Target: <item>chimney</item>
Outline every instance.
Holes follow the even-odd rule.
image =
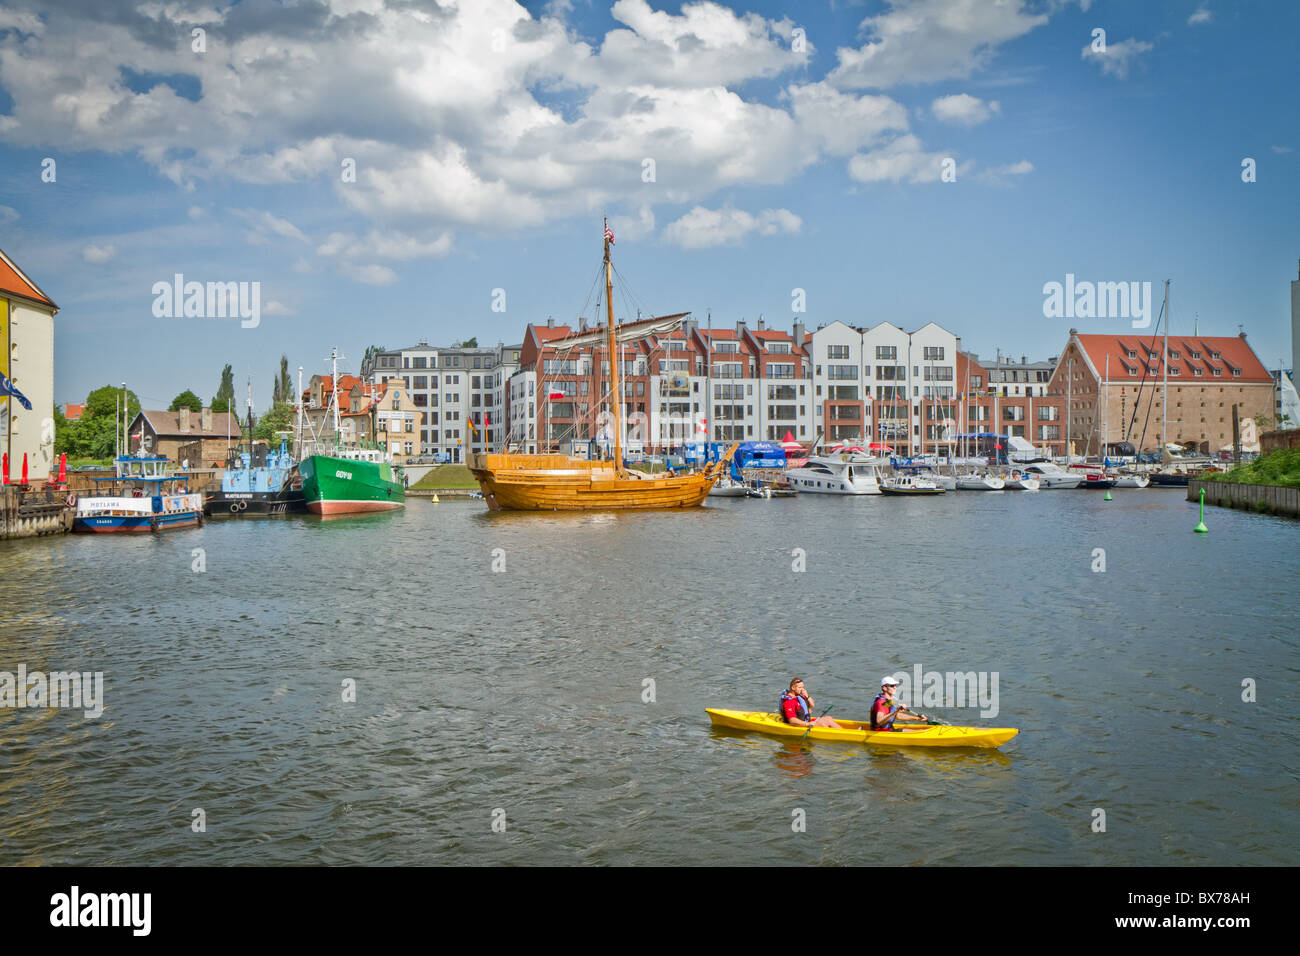
[[[1244,331],[1244,330],[1239,333],[1239,336],[1243,341],[1247,339],[1247,335]]]
[[[794,321],[792,333],[795,340],[796,347],[801,348],[804,346],[804,341],[806,334],[806,329],[803,321]]]
[[[189,433],[190,429],[190,410],[188,406],[181,406],[178,411],[178,428],[181,433]]]
[[[745,320],[739,320],[736,324],[736,332],[738,338],[743,337],[747,330]]]
[[[1027,356],[1022,355],[1022,360],[1021,362],[1022,366],[1027,364]]]
[[[765,323],[764,318],[760,317],[757,322],[757,326],[759,331],[765,330]]]
[[[547,321],[547,325],[548,329],[554,329],[555,325],[554,317],[548,317]]]
[[[208,433],[212,431],[212,409],[209,407],[203,407],[201,410],[201,432]]]

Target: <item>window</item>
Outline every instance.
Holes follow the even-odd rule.
[[[827,365],[827,377],[832,380],[857,380],[858,376],[858,369],[856,365]]]
[[[827,345],[827,359],[849,359],[849,345]]]
[[[769,363],[767,367],[768,378],[789,378],[791,379],[795,377],[795,366],[792,364],[783,364]],[[854,373],[853,377],[856,378],[856,366],[851,366]]]
[[[739,352],[739,345],[737,342],[725,341],[720,341],[713,344],[713,351],[720,353],[726,353],[730,354]]]
[[[945,366],[935,367],[927,366],[924,370],[924,381],[952,381],[954,377],[954,370],[950,367]]]
[[[1003,409],[1003,421],[1020,421],[1024,420],[1024,416],[1025,409],[1021,406],[1005,406]]]
[[[773,354],[791,354],[791,347],[789,343],[779,342],[775,342],[767,344],[767,350]]]
[[[923,347],[923,359],[926,361],[940,361],[944,360],[944,347]]]
[[[1059,408],[1054,406],[1039,406],[1037,409],[1037,417],[1039,421],[1055,421],[1059,419]]]
[[[879,361],[896,361],[897,357],[897,346],[877,346],[875,349],[875,358]]]

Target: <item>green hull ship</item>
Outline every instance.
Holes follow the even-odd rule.
[[[301,461],[299,468],[303,480],[302,485],[308,510],[319,515],[331,515],[386,511],[404,507],[405,477],[402,469],[380,459],[380,453],[373,451],[348,452],[359,457],[341,457],[325,455],[309,455]]]

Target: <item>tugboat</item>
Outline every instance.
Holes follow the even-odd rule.
[[[282,441],[278,451],[255,445],[251,450],[243,448],[229,456],[222,480],[221,490],[207,495],[204,501],[204,514],[210,516],[233,515],[274,515],[307,512],[307,505],[301,477],[286,442]]]
[[[202,494],[189,492],[189,475],[173,475],[169,470],[170,460],[166,458],[123,455],[115,459],[115,477],[95,478],[95,494],[81,496],[77,499],[73,531],[99,533],[146,533],[201,525],[203,518]]]

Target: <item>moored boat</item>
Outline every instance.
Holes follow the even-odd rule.
[[[188,490],[189,476],[172,474],[168,458],[122,455],[115,459],[115,476],[95,479],[96,493],[77,497],[73,531],[97,533],[147,533],[201,525],[203,516],[203,495]]]
[[[1005,476],[1004,480],[1006,489],[1011,490],[1037,491],[1040,487],[1040,480],[1026,473],[1013,472]]]
[[[871,731],[869,722],[836,719],[842,727],[804,727],[789,724],[773,713],[707,708],[706,712],[714,726],[764,733],[784,737],[796,737],[831,742],[860,743],[896,747],[997,748],[1017,735],[1019,728],[985,728],[926,724],[917,729],[894,731]]]
[[[847,495],[881,495],[881,481],[879,469],[869,458],[859,457],[850,451],[810,457],[801,467],[788,469],[784,477],[795,491],[807,493]]]
[[[1150,483],[1149,475],[1133,473],[1120,473],[1113,476],[1115,480],[1114,488],[1146,488]]]
[[[299,465],[303,494],[307,510],[317,515],[333,515],[395,510],[404,507],[405,477],[402,469],[388,462],[381,451],[368,449],[341,449],[332,455],[316,454],[306,456]]]
[[[220,490],[204,496],[204,515],[267,515],[301,513],[307,510],[301,477],[285,441],[277,450],[257,448],[250,450],[242,449],[229,457]]]
[[[886,495],[899,496],[920,496],[945,494],[945,489],[930,479],[910,474],[897,474],[885,479],[881,486],[881,493]]]
[[[555,454],[477,453],[467,456],[466,464],[481,489],[489,510],[568,511],[682,508],[699,506],[726,472],[739,443],[733,443],[724,455],[698,472],[681,475],[645,475],[626,468],[623,458],[624,425],[620,409],[622,392],[620,365],[621,346],[676,329],[689,313],[672,314],[620,325],[615,323],[613,311],[612,263],[609,252],[614,237],[607,224],[604,231],[605,305],[608,319],[604,328],[555,340],[550,344],[560,351],[587,345],[607,344],[610,374],[609,400],[613,443],[613,460],[590,460]]]
[[[992,491],[1000,491],[1005,489],[1005,481],[1000,477],[986,473],[973,472],[955,477],[957,490]]]
[[[1068,472],[1054,463],[1044,461],[1024,464],[1024,472],[1037,478],[1042,490],[1053,490],[1074,489],[1079,487],[1083,480],[1082,476]]]

